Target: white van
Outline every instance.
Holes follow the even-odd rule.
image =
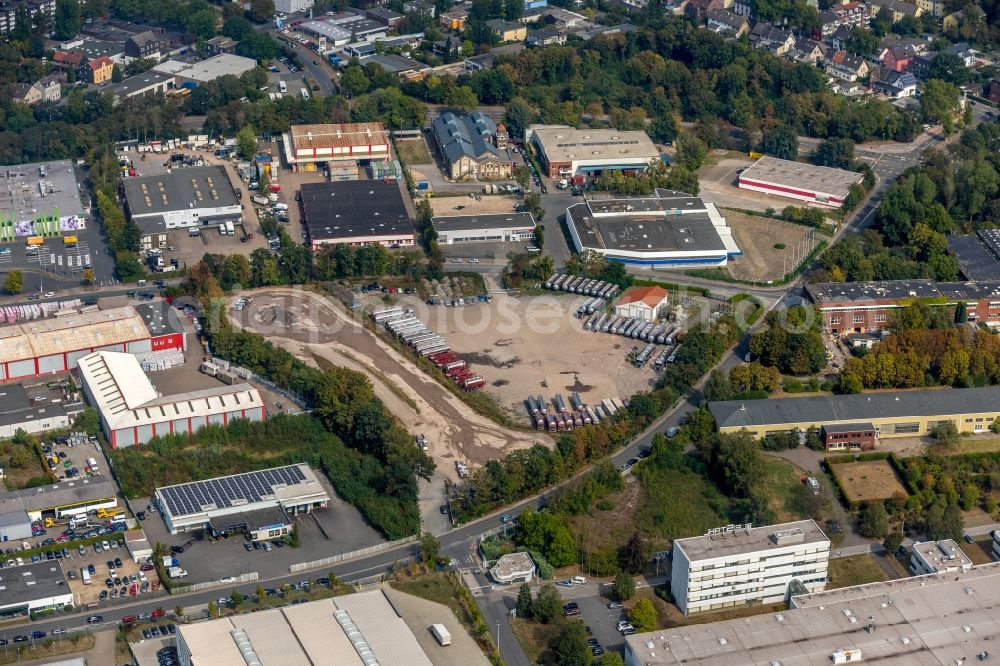
[[[287,92],[287,85],[285,81],[279,81],[278,86],[279,86],[279,90],[282,94]]]
[[[284,203],[275,203],[272,208],[276,211],[287,211],[288,209],[288,205]]]
[[[301,87],[300,92],[301,97],[305,100],[309,100],[310,96],[309,92],[306,88],[302,88]]]

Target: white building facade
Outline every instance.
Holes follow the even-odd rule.
[[[914,544],[911,549],[911,570],[915,576],[930,574],[949,573],[969,570],[974,564],[953,539],[949,539],[937,541],[929,541]]]
[[[788,598],[790,584],[797,580],[809,593],[825,590],[831,542],[813,520],[754,528],[750,525],[730,526],[710,531],[707,535],[674,541],[671,590],[679,609],[687,615],[737,606],[779,603]]]

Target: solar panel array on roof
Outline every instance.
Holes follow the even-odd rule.
[[[182,516],[200,513],[205,511],[256,503],[273,496],[275,488],[297,485],[305,481],[306,477],[298,466],[293,465],[166,487],[158,489],[171,515]]]

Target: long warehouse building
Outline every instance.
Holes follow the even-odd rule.
[[[899,391],[845,395],[830,395],[776,399],[738,400],[710,402],[708,406],[720,433],[733,433],[746,430],[756,437],[763,437],[801,430],[850,426],[850,430],[858,432],[874,431],[875,440],[883,438],[924,436],[941,423],[952,422],[960,433],[976,433],[988,431],[995,419],[1000,418],[1000,386],[975,388]]]
[[[842,206],[848,195],[852,186],[862,182],[864,174],[834,168],[818,166],[770,157],[762,157],[738,176],[738,187],[763,193],[838,208]]]
[[[0,326],[0,381],[8,381],[68,371],[76,368],[80,359],[96,350],[105,350],[133,353],[186,349],[185,331],[164,301],[135,306],[82,312],[75,310],[59,310],[53,317],[23,321],[12,325]]]
[[[432,218],[432,223],[438,234],[440,245],[450,245],[460,243],[489,242],[514,242],[534,240],[536,223],[531,213],[523,212],[459,216],[445,216]]]
[[[266,419],[266,411],[260,392],[250,384],[242,383],[170,395],[160,395],[143,371],[137,358],[131,354],[105,351],[98,351],[79,359],[79,369],[85,396],[98,411],[104,431],[113,449],[147,442],[153,437],[162,435],[195,433],[201,428],[212,424],[225,425],[239,419],[259,421]]]
[[[29,521],[36,521],[47,515],[62,519],[102,508],[113,508],[117,506],[116,488],[110,476],[99,474],[43,486],[0,493],[0,515],[10,517],[3,519],[5,523],[20,522],[26,514]]]

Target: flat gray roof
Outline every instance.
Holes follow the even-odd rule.
[[[127,78],[116,84],[108,84],[107,86],[99,88],[102,92],[109,92],[118,97],[126,97],[138,93],[158,84],[171,83],[175,81],[175,76],[154,71],[147,71]]]
[[[181,167],[174,169],[171,173],[124,179],[123,184],[129,211],[133,217],[159,214],[189,208],[193,203],[196,208],[214,208],[238,206],[239,202],[236,197],[232,183],[223,166],[214,165],[199,167]]]
[[[155,301],[134,305],[135,309],[142,319],[151,335],[158,336],[174,333],[184,333],[184,329],[175,312],[166,301]]]
[[[842,395],[830,395],[775,399],[718,401],[709,403],[708,407],[719,428],[748,427],[801,423],[848,422],[893,418],[1000,412],[1000,385],[979,388],[935,389]]]
[[[435,217],[432,221],[435,228],[439,233],[459,231],[486,229],[517,228],[535,227],[535,221],[531,213],[507,213],[476,215]]]
[[[0,216],[7,218],[12,217],[18,222],[29,222],[43,215],[57,214],[61,217],[82,216],[84,212],[72,163],[68,160],[49,161],[0,167]],[[44,167],[45,176],[40,175]]]
[[[26,389],[20,384],[8,384],[0,387],[0,425],[7,426],[17,425],[31,421],[37,421],[56,416],[61,416],[66,413],[66,409],[62,402],[52,402],[52,396],[44,386],[29,396]],[[36,396],[44,399],[36,402],[31,401]]]
[[[0,604],[7,605],[30,602],[41,599],[68,594],[70,590],[63,573],[59,561],[53,560],[0,569]]]
[[[876,429],[871,422],[857,422],[855,423],[828,425],[824,426],[823,430],[828,433],[849,433],[861,431],[868,431]]]
[[[963,274],[970,280],[1000,280],[1000,260],[974,235],[953,235],[947,237],[948,249],[954,254]]]
[[[960,660],[968,664],[979,663],[978,655],[994,656],[997,651],[995,639],[1000,628],[994,607],[1000,595],[1000,562],[977,566],[965,572],[914,577],[793,597],[792,610],[714,623],[678,627],[626,637],[626,652],[644,666],[687,664],[691,666],[790,664],[809,666],[829,666],[836,651],[854,649],[861,651],[859,662],[891,666],[952,666]]]
[[[30,525],[31,520],[27,513],[21,509],[7,513],[0,513],[0,527],[8,527],[20,525]]]
[[[939,298],[959,300],[989,298],[1000,298],[1000,281],[960,282],[934,282],[928,279],[902,280],[843,283],[818,283],[805,285],[805,292],[817,304],[836,303],[845,303],[880,300],[895,300],[911,298],[933,299]]]
[[[766,550],[787,545],[814,544],[829,544],[829,539],[812,519],[781,524],[753,527],[749,530],[742,529],[730,531],[724,529],[718,533],[674,540],[673,544],[674,548],[681,548],[688,558],[692,562]],[[801,532],[802,538],[791,541],[786,544],[779,544],[774,534],[789,536]]]
[[[739,175],[740,181],[750,180],[828,194],[842,198],[848,195],[850,186],[863,180],[863,174],[834,168],[818,166],[766,156],[761,158]]]
[[[41,511],[58,507],[116,497],[116,489],[109,476],[98,475],[49,485],[0,493],[0,514],[21,510],[29,512]]]
[[[545,155],[547,161],[559,163],[577,161],[612,160],[619,162],[646,164],[659,158],[659,152],[645,131],[622,131],[614,129],[577,129],[569,127],[552,127],[540,125],[529,128]]]

